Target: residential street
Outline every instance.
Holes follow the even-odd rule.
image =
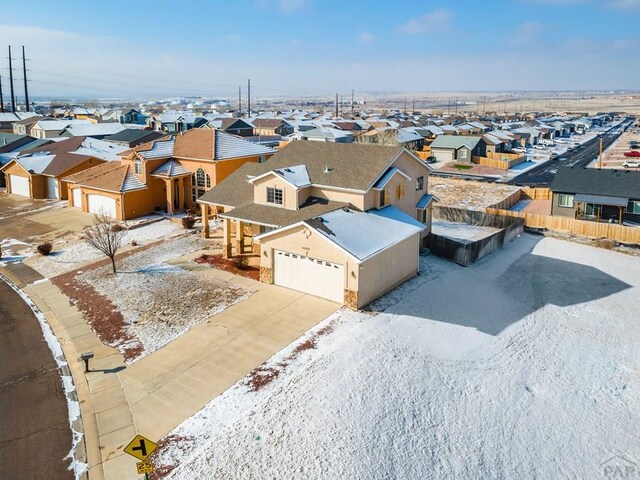
[[[39,323],[31,310],[15,292],[5,283],[0,280],[0,413],[0,476],[4,479],[72,479],[74,474],[67,469],[70,460],[64,460],[71,448],[72,437],[68,417],[67,402],[63,391],[58,367],[43,337]]]

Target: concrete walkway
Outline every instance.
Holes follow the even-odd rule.
[[[80,402],[85,434],[89,479],[123,480],[140,478],[135,471],[135,459],[121,451],[137,433],[157,441],[255,368],[340,307],[335,303],[276,286],[267,285],[204,266],[212,277],[257,290],[252,296],[214,316],[170,343],[131,365],[126,365],[121,354],[114,349],[102,344],[76,308],[62,292],[48,281],[29,284],[21,276],[33,281],[28,269],[0,270],[21,286],[43,312],[61,343],[73,375]],[[96,354],[91,363],[91,372],[85,374],[81,363],[74,361],[86,350]]]

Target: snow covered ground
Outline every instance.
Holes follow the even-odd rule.
[[[23,261],[30,254],[32,249],[31,245],[16,239],[7,238],[0,241],[0,250],[2,254],[0,260],[0,266],[5,266],[10,263],[14,263]]]
[[[434,220],[432,223],[432,232],[433,234],[446,237],[466,243],[470,243],[484,238],[497,233],[500,229],[492,227],[473,225],[457,222],[453,222],[441,220]]]
[[[53,242],[53,251],[49,256],[33,255],[24,262],[49,278],[71,271],[89,262],[93,262],[106,257],[77,236],[73,238],[62,239]],[[163,238],[167,238],[184,233],[181,226],[168,220],[157,222],[127,231],[122,242],[125,247],[135,240],[139,246]]]
[[[524,234],[500,250],[466,269],[432,256],[424,258],[423,274],[373,305],[370,312],[340,311],[324,322],[334,327],[332,333],[318,338],[316,348],[303,351],[270,384],[255,392],[241,381],[171,433],[178,439],[155,460],[158,465],[178,465],[169,479],[237,479],[270,478],[347,479],[603,478],[605,462],[616,454],[636,463],[640,460],[640,306],[640,259],[560,240]],[[294,344],[269,361],[275,366],[295,350]]]

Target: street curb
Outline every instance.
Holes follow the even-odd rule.
[[[66,365],[59,366],[60,376],[60,382],[63,383],[63,376],[71,377],[73,381],[73,391],[64,394],[68,402],[75,402],[80,406],[81,404],[77,394],[79,385],[77,375],[74,376],[71,370],[69,360],[58,334],[51,324],[45,317],[44,313],[33,298],[33,295],[29,295],[24,289],[28,286],[21,278],[0,266],[0,280],[4,280],[8,284],[10,288],[17,288],[23,296],[30,299],[33,304],[29,306],[35,313],[39,313],[53,333],[60,347]],[[87,458],[86,437],[82,409],[80,408],[80,412],[78,417],[70,426],[73,437],[74,432],[80,434],[80,438],[75,447],[75,455],[72,460],[86,464],[87,468],[78,478],[81,480],[89,480],[88,474],[89,468]],[[38,295],[39,300],[46,304],[46,302]]]

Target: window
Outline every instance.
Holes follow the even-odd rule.
[[[211,183],[210,176],[204,172],[203,168],[199,168],[196,173],[192,175],[192,181],[194,186],[198,187],[202,187],[211,188]]]
[[[573,195],[563,194],[559,194],[558,204],[560,207],[573,208],[574,204],[574,197]]]
[[[134,162],[134,173],[137,175],[142,175],[142,163],[140,159],[136,159]]]
[[[638,214],[640,214],[640,201],[629,201],[627,208],[627,213]]]
[[[416,191],[420,191],[423,190],[424,184],[424,178],[425,177],[421,176],[417,178],[416,187]]]
[[[427,221],[426,209],[418,209],[417,212],[417,220],[422,223],[426,225]]]
[[[406,184],[402,183],[396,186],[396,200],[400,200],[400,199],[404,198],[405,194],[405,185]]]
[[[258,163],[261,164],[265,163],[266,161],[266,157],[263,155],[261,155],[258,160]]]
[[[463,148],[464,149],[461,149],[459,153],[460,153],[459,157],[462,159],[466,159],[467,157],[467,150]]]
[[[281,189],[271,187],[267,187],[267,202],[276,204],[281,205],[283,204],[283,190]]]

